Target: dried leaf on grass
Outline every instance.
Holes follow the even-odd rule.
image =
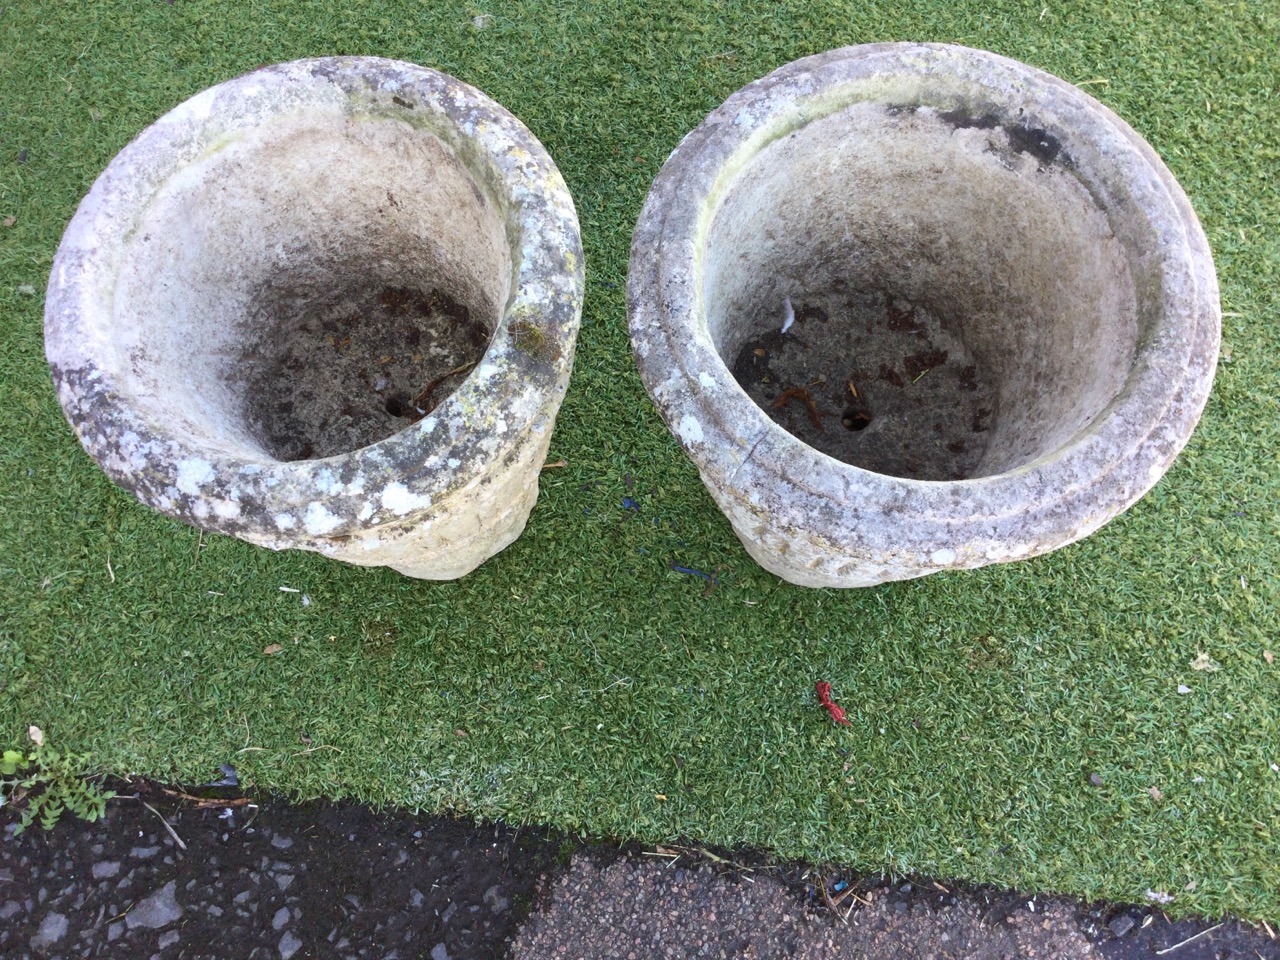
[[[1216,672],[1222,667],[1205,652],[1201,652],[1196,657],[1191,664],[1192,669],[1199,671],[1212,672]]]
[[[274,643],[264,648],[263,653],[266,655],[273,655],[282,651],[283,649],[282,645],[278,643]]]

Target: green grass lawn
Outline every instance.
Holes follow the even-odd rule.
[[[1149,888],[1175,895],[1171,910],[1280,918],[1280,670],[1277,625],[1280,222],[1280,6],[1273,2],[1066,3],[1058,0],[683,2],[209,2],[21,0],[0,12],[0,222],[0,294],[0,746],[18,746],[33,722],[57,745],[91,753],[102,770],[200,782],[230,760],[253,789],[457,811],[602,835],[765,846],[785,856],[1143,901]],[[792,59],[844,44],[903,39],[949,41],[991,49],[1085,86],[1152,142],[1192,198],[1214,250],[1224,297],[1224,360],[1201,426],[1167,478],[1132,510],[1083,543],[1033,561],[857,591],[800,590],[751,563],[647,399],[629,355],[623,291],[630,234],[649,183],[680,138],[735,89]],[[570,466],[543,474],[541,499],[521,540],[459,583],[428,583],[205,535],[145,509],[112,485],[80,449],[54,401],[41,349],[43,291],[60,234],[99,171],[144,126],[193,93],[268,62],[332,53],[385,55],[437,67],[479,87],[525,121],[559,163],[577,202],[589,268],[578,360],[551,450]],[[854,726],[837,728],[815,704],[813,682],[828,679]],[[669,570],[670,561],[720,575],[721,587]],[[1203,652],[1221,669],[1192,669]]]

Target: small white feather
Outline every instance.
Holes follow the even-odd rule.
[[[795,319],[794,310],[790,298],[786,297],[784,300],[784,322],[781,329],[781,333],[786,333],[794,323]]]

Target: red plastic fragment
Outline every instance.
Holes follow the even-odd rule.
[[[844,710],[833,702],[831,698],[831,683],[823,681],[816,683],[815,687],[820,705],[827,709],[835,723],[847,726],[852,726],[851,722],[847,719]]]

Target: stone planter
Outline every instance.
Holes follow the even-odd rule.
[[[122,151],[96,182],[69,225],[54,261],[45,315],[46,349],[60,403],[86,450],[114,480],[148,505],[192,524],[268,547],[310,549],[353,564],[390,566],[411,577],[459,578],[518,537],[537,496],[538,475],[570,373],[582,299],[583,260],[574,206],[556,166],[532,134],[508,112],[470,86],[430,69],[378,58],[328,58],[268,67],[205,91],[172,110]]]
[[[645,386],[748,551],[761,565],[797,585],[854,587],[1035,556],[1087,536],[1130,506],[1158,481],[1194,430],[1211,386],[1220,336],[1217,282],[1207,243],[1186,197],[1152,149],[1125,123],[1085,93],[1043,72],[989,53],[945,45],[885,44],[840,49],[792,63],[735,93],[678,146],[653,185],[634,234],[628,288],[630,335]]]

